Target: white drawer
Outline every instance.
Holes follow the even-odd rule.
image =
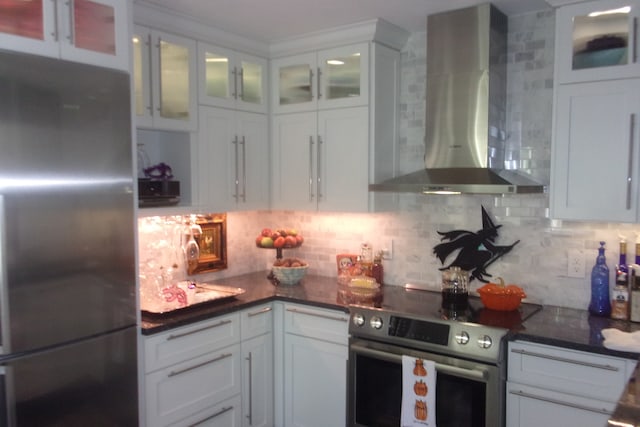
[[[145,337],[145,372],[151,372],[216,350],[229,345],[240,342],[240,313],[233,313],[171,330],[167,332]]]
[[[242,419],[241,396],[237,395],[203,411],[195,414],[176,423],[171,425],[171,427],[242,427]]]
[[[241,319],[241,337],[243,341],[272,331],[273,327],[273,309],[272,304],[268,304],[256,306],[245,310],[240,313]]]
[[[211,353],[147,374],[145,379],[147,422],[149,426],[162,426],[169,425],[197,413],[240,393],[241,387],[241,357],[240,344],[236,344]]]
[[[344,345],[348,345],[348,328],[349,314],[339,311],[307,306],[305,305],[285,304],[284,309],[284,328],[285,332],[328,341]]]
[[[551,390],[613,402],[618,400],[630,376],[636,361],[609,356],[520,341],[509,343],[508,364],[508,381],[536,386]]]

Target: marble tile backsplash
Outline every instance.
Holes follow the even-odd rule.
[[[393,259],[384,261],[385,281],[390,286],[417,283],[439,289],[441,264],[433,253],[433,247],[441,241],[437,232],[458,229],[476,231],[482,228],[481,206],[485,207],[500,227],[496,244],[507,245],[520,240],[513,250],[490,266],[487,272],[523,287],[532,301],[568,307],[586,308],[590,295],[590,270],[595,261],[599,240],[607,242],[607,260],[611,270],[618,259],[618,241],[621,234],[632,244],[640,233],[640,226],[635,224],[595,223],[550,220],[548,216],[549,201],[547,194],[518,196],[430,196],[401,194],[396,212],[359,214],[288,211],[234,212],[227,213],[228,241],[228,269],[221,272],[199,275],[197,280],[213,280],[268,268],[275,257],[275,251],[256,248],[254,240],[262,228],[296,228],[305,236],[302,248],[285,251],[285,256],[299,256],[309,261],[311,273],[336,277],[336,253],[358,253],[361,242],[370,242],[376,251],[393,243]],[[508,81],[507,134],[508,159],[544,184],[549,182],[553,85],[554,13],[550,10],[510,17]],[[424,123],[426,62],[426,33],[414,33],[402,53],[399,159],[401,172],[411,172],[422,167]],[[153,255],[157,242],[163,235],[161,228],[147,226],[150,219],[139,219],[141,262]],[[568,250],[583,249],[586,261],[585,278],[572,278],[567,275]],[[628,258],[634,259],[634,245],[628,244]],[[474,280],[472,290],[482,285]]]

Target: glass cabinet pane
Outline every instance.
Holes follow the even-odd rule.
[[[44,40],[43,25],[43,4],[42,0],[37,0],[25,2],[24,0],[3,0],[0,4],[0,32],[40,40]]]
[[[116,45],[115,38],[116,34],[115,23],[115,12],[113,7],[96,2],[87,0],[74,0],[73,4],[74,8],[73,15],[74,36],[73,40],[76,47],[102,53],[116,55]]]
[[[241,62],[242,76],[242,99],[244,102],[256,104],[262,104],[263,102],[262,96],[263,92],[263,70],[261,65],[249,62],[243,61]]]
[[[628,50],[631,32],[629,15],[632,7],[624,7],[608,10],[595,11],[587,15],[574,17],[572,37],[573,49],[572,70],[628,64]]]
[[[167,118],[185,120],[189,120],[189,96],[190,92],[189,83],[189,51],[187,47],[160,40],[160,116]]]
[[[142,36],[135,34],[132,39],[133,59],[133,71],[135,106],[135,112],[137,116],[141,116],[145,114],[146,102],[144,95],[144,90],[143,90],[145,82],[143,78],[143,64],[145,52],[143,48],[144,42]]]
[[[215,54],[216,53],[206,52],[205,57],[206,67],[205,65],[206,81],[206,92],[207,96],[227,99],[231,97],[229,65],[229,59],[227,56]]]
[[[279,71],[279,105],[285,105],[309,102],[312,100],[312,78],[310,64],[301,64],[281,67]]]
[[[361,87],[360,78],[361,74],[360,63],[360,54],[356,53],[351,55],[339,57],[334,57],[326,60],[324,65],[325,95],[326,99],[334,99],[360,96]]]

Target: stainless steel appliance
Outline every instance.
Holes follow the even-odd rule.
[[[348,382],[348,426],[384,427],[400,425],[403,389],[402,382],[402,355],[435,361],[437,374],[436,391],[436,423],[438,427],[504,427],[505,380],[506,372],[503,339],[509,331],[520,327],[523,320],[540,309],[538,305],[524,304],[516,312],[498,312],[484,309],[477,297],[470,296],[464,310],[443,310],[441,293],[422,291],[405,291],[413,292],[407,299],[417,303],[400,311],[397,301],[385,295],[379,307],[351,306]]]
[[[515,149],[507,151],[506,122],[507,40],[508,18],[490,3],[477,5],[427,16],[427,59],[425,135],[425,169],[370,185],[370,191],[378,191],[456,194],[460,193],[481,194],[543,193],[545,187],[528,177]]]
[[[136,286],[134,232],[134,196],[132,158],[129,75],[117,71],[52,59],[0,51],[0,426],[134,426],[138,424]]]

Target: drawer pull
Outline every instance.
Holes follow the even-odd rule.
[[[190,424],[189,427],[193,427],[199,425],[200,425],[209,420],[219,416],[233,409],[233,405],[228,407],[223,407],[222,409],[208,417],[193,424]]]
[[[214,328],[228,324],[232,322],[231,320],[223,320],[215,324],[196,329],[187,332],[176,334],[172,334],[167,337],[166,340],[170,340],[180,338],[186,336],[206,330]]]
[[[247,313],[248,318],[249,317],[253,317],[262,314],[272,311],[272,308],[270,307],[266,307],[262,309],[254,312],[251,312]]]
[[[574,403],[570,402],[563,401],[528,393],[520,390],[512,390],[508,393],[515,395],[551,403],[569,407],[582,410],[593,412],[606,415],[611,415],[612,412],[604,408],[595,408]]]
[[[201,367],[210,364],[224,359],[232,356],[232,353],[225,353],[213,359],[179,370],[175,371],[171,371],[168,375],[168,377],[176,376],[181,374]]]
[[[535,357],[538,357],[561,362],[570,363],[578,365],[601,369],[617,372],[620,368],[610,365],[593,363],[555,356],[545,354],[536,352],[531,352],[526,350],[520,349],[512,349],[511,351],[518,354]]]
[[[344,318],[345,317],[334,316],[303,310],[301,310],[293,308],[287,308],[287,311],[294,313],[308,315],[327,319],[332,320],[340,321],[344,322],[348,322],[348,319]]]

